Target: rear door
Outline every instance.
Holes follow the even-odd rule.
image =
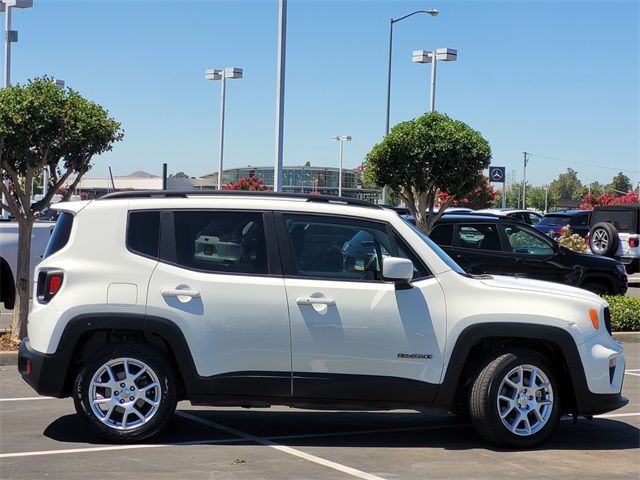
[[[504,256],[502,241],[495,223],[474,223],[470,222],[456,225],[453,232],[453,259],[470,274],[508,274],[513,268],[513,259]]]
[[[273,227],[272,213],[256,211],[177,210],[163,213],[160,261],[151,278],[148,291],[148,315],[166,319],[179,326],[185,337],[204,391],[189,393],[264,396],[290,396],[291,359],[289,323],[286,298]]]

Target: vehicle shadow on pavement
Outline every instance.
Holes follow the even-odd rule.
[[[146,444],[202,444],[239,445],[252,443],[215,428],[214,424],[220,424],[262,438],[269,439],[281,444],[293,447],[417,448],[442,448],[450,450],[486,449],[494,451],[510,451],[495,446],[482,439],[470,424],[457,417],[448,414],[390,412],[319,412],[297,411],[290,412],[248,411],[227,411],[189,409],[179,411],[160,434],[141,443]],[[640,429],[621,421],[607,419],[581,420],[574,426],[569,418],[564,418],[550,440],[532,450],[617,450],[636,449],[640,447]],[[109,445],[107,441],[93,435],[79,415],[66,415],[52,422],[44,431],[44,435],[55,441],[78,444]],[[192,420],[189,416],[202,420],[205,424]]]

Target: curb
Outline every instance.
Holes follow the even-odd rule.
[[[613,335],[614,338],[619,341],[629,343],[640,343],[640,332],[614,332]],[[0,366],[17,365],[18,351],[8,351],[6,352],[0,352]]]
[[[18,351],[4,351],[0,352],[0,366],[17,365],[18,353]]]
[[[631,343],[640,343],[640,332],[614,332],[613,335],[614,339],[622,342]]]

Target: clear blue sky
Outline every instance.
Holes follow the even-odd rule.
[[[490,140],[494,165],[504,166],[521,179],[523,151],[533,152],[527,176],[535,185],[549,182],[568,167],[576,169],[582,181],[607,183],[618,170],[623,170],[635,183],[640,181],[639,8],[638,1],[497,1],[288,1],[284,165],[338,165],[338,146],[330,137],[345,134],[354,137],[345,147],[345,167],[355,167],[384,133],[388,29],[389,19],[420,9],[439,8],[439,17],[417,15],[394,25],[391,125],[420,115],[428,109],[429,66],[411,63],[412,49],[458,48],[458,62],[438,64],[436,109],[469,124]],[[117,176],[141,170],[160,175],[162,162],[168,163],[170,174],[181,170],[195,177],[217,169],[220,84],[204,80],[205,68],[233,66],[244,68],[245,78],[227,83],[225,166],[272,165],[274,157],[277,1],[161,1],[79,1],[35,0],[33,9],[13,11],[13,28],[20,31],[20,42],[13,46],[12,82],[20,82],[44,74],[56,76],[84,95],[106,107],[125,129],[125,139],[111,152],[96,158],[92,176],[106,175],[109,165]]]

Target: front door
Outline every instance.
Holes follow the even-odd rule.
[[[277,218],[291,325],[293,392],[295,399],[321,399],[360,402],[431,402],[442,373],[446,318],[444,295],[439,284],[422,263],[386,224],[336,216],[285,214]],[[414,280],[412,289],[396,290],[394,285],[381,280],[382,259],[388,256],[401,256],[414,261]]]

